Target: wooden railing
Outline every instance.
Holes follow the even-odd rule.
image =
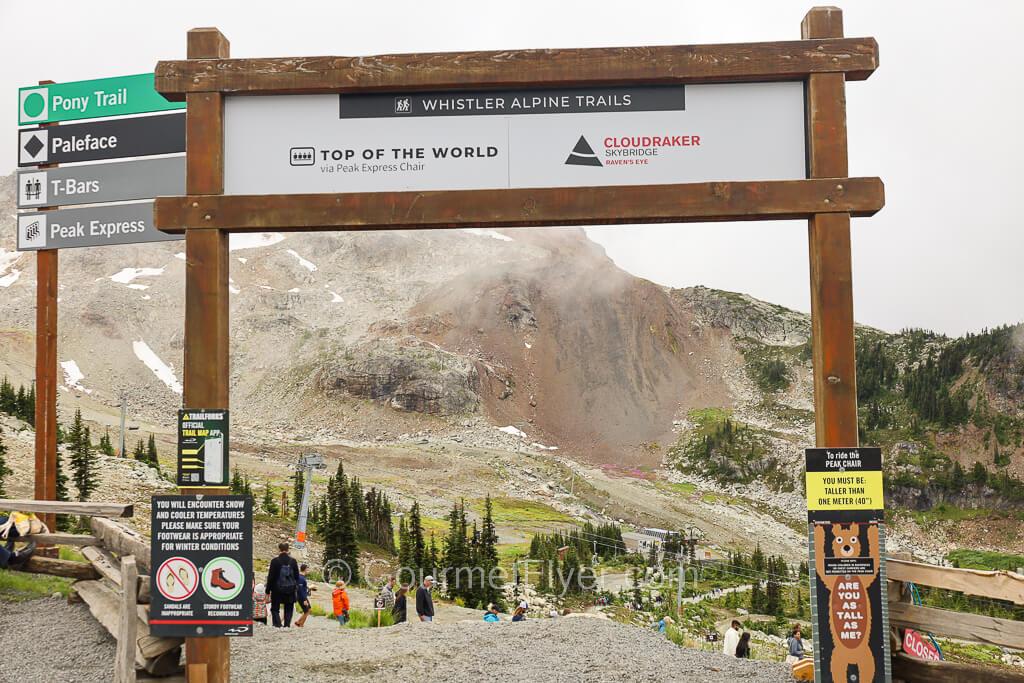
[[[150,546],[145,537],[107,517],[132,517],[133,505],[0,499],[0,510],[9,510],[90,516],[91,534],[49,533],[18,537],[16,541],[78,546],[86,562],[71,561],[35,555],[17,570],[76,578],[69,601],[77,599],[86,603],[94,617],[118,641],[112,679],[118,683],[135,683],[137,670],[143,670],[152,675],[165,676],[181,671],[180,660],[183,639],[150,636],[149,628],[150,576],[139,571],[150,572]]]
[[[888,593],[894,680],[935,683],[982,681],[989,683],[1017,682],[1024,681],[1023,672],[942,661],[938,662],[919,659],[900,651],[903,629],[910,628],[935,635],[1004,647],[1024,650],[1024,622],[911,604],[908,583],[923,585],[1024,605],[1024,575],[1006,571],[984,571],[936,566],[890,557],[887,561]]]

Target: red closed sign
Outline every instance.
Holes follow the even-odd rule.
[[[909,654],[918,658],[938,661],[943,659],[931,641],[912,629],[906,629],[903,642],[903,650]]]

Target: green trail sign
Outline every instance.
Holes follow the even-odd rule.
[[[150,73],[108,78],[19,88],[19,125],[34,123],[47,123],[92,118],[172,110],[185,108],[185,102],[169,102],[154,89],[154,75]]]

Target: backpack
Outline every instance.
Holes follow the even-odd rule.
[[[291,564],[285,563],[280,569],[279,575],[276,583],[277,591],[283,593],[294,593],[296,589],[296,579]]]

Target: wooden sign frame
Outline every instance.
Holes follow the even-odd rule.
[[[184,356],[184,408],[229,407],[229,343],[228,238],[230,232],[452,228],[749,220],[808,219],[816,437],[817,446],[858,446],[850,235],[850,216],[871,216],[884,206],[884,188],[879,178],[848,178],[845,81],[866,79],[878,66],[878,45],[873,38],[843,38],[841,9],[817,6],[804,17],[799,41],[742,44],[515,51],[269,59],[229,59],[229,41],[214,27],[189,30],[187,60],[158,62],[155,71],[155,88],[171,101],[187,101],[187,196],[157,198],[154,223],[158,229],[186,234],[186,306]],[[810,179],[764,182],[723,182],[674,185],[301,195],[224,196],[224,96],[534,86],[565,86],[729,82],[739,81],[805,81]],[[188,675],[221,682],[231,678],[227,638],[198,638],[187,641]]]

